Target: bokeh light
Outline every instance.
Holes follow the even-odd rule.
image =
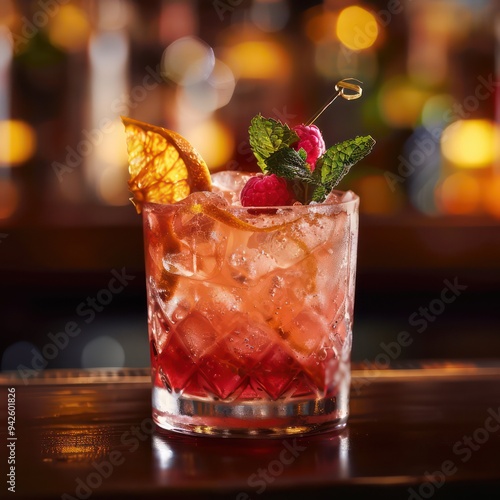
[[[444,157],[455,166],[459,168],[469,169],[482,168],[491,166],[495,160],[500,158],[499,150],[500,140],[500,135],[498,126],[492,121],[483,119],[476,120],[458,120],[447,127],[443,132],[441,139],[441,147]]]
[[[127,165],[128,156],[127,151],[126,137],[123,131],[123,126],[120,119],[116,119],[106,132],[102,134],[102,140],[95,147],[93,161],[102,166],[102,170],[98,175],[98,194],[104,202],[110,205],[118,206],[127,204],[130,197],[127,187],[128,172]]]
[[[479,211],[481,200],[481,186],[479,180],[474,176],[468,173],[462,172],[456,172],[445,179],[436,193],[438,198],[437,203],[445,214],[459,215],[463,215],[475,213]]]
[[[229,103],[234,93],[236,82],[233,74],[230,68],[220,60],[216,59],[212,73],[206,80],[191,85],[181,86],[177,87],[177,101],[180,108],[180,113],[187,113],[194,116],[209,114]]]
[[[234,75],[230,67],[220,60],[216,58],[213,70],[208,79],[209,84],[217,93],[217,108],[223,107],[230,102],[234,92],[236,83]]]
[[[423,108],[429,96],[429,92],[418,87],[403,77],[396,77],[387,80],[380,90],[379,99],[379,105],[381,114],[386,123],[394,127],[403,128],[412,128],[417,124],[420,119]]]
[[[377,22],[373,14],[361,7],[355,5],[343,9],[338,16],[336,30],[337,35],[342,44],[351,50],[357,51],[369,48],[374,44],[377,39],[379,31]]]
[[[125,364],[125,352],[121,344],[115,339],[109,336],[103,335],[88,342],[83,349],[81,357],[81,366],[84,368],[111,367],[123,367]]]
[[[435,94],[428,98],[425,103],[422,110],[421,119],[422,125],[428,129],[432,129],[434,127],[442,127],[443,123],[445,123],[449,112],[452,108],[454,101],[451,95],[447,94]]]
[[[127,188],[128,173],[126,169],[113,166],[109,166],[103,170],[103,171],[99,177],[98,182],[98,194],[102,201],[111,206],[123,206],[128,204],[131,196]]]
[[[95,156],[98,161],[109,164],[126,166],[128,159],[126,137],[124,133],[123,125],[120,118],[116,118],[113,122],[110,122],[106,129],[100,131],[101,139],[94,143],[95,151]]]
[[[213,71],[215,62],[215,58],[213,50],[209,45],[200,39],[192,36],[188,36],[179,39],[173,42],[165,49],[162,59],[163,76],[181,85],[191,85],[207,79]]]
[[[285,79],[289,78],[291,71],[291,67],[290,54],[279,44],[273,41],[243,41],[227,49],[224,60],[232,70],[237,78],[254,79]]]
[[[209,119],[187,130],[184,135],[196,148],[206,162],[210,170],[214,170],[226,164],[232,158],[234,149],[234,139],[231,130],[219,121],[213,119]]]
[[[33,359],[33,350],[38,351],[37,347],[33,343],[25,341],[16,341],[8,346],[3,352],[0,365],[2,371],[12,370],[16,370],[19,365],[31,366],[31,363]]]
[[[36,148],[36,137],[34,129],[26,122],[18,120],[4,120],[0,122],[0,167],[8,167],[21,165],[32,157]]]
[[[74,4],[61,5],[50,22],[48,28],[48,35],[51,42],[56,46],[68,52],[76,52],[85,49],[90,34],[91,28],[85,12]]]

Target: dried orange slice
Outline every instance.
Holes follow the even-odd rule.
[[[176,132],[126,117],[121,117],[126,131],[130,177],[128,182],[129,188],[133,195],[132,201],[140,214],[143,202],[151,202],[165,204],[175,203],[185,198],[191,193],[198,191],[211,191],[211,179],[209,169],[200,155],[187,140]]]

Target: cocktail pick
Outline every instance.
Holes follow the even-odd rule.
[[[354,100],[359,98],[362,94],[362,90],[361,86],[350,82],[355,81],[359,83],[363,83],[355,78],[347,78],[340,81],[335,85],[336,94],[310,119],[306,123],[308,126],[314,123],[325,110],[340,96],[347,100]],[[346,91],[352,91],[353,93],[349,92],[348,94]]]

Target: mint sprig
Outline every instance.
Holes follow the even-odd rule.
[[[342,179],[349,171],[352,166],[370,153],[376,141],[370,136],[359,136],[354,139],[351,139],[338,143],[331,147],[317,160],[314,175],[323,189],[316,190],[313,194],[313,201],[322,202],[333,188],[337,186]]]
[[[288,147],[299,139],[296,133],[289,128],[289,126],[271,118],[267,119],[259,114],[252,119],[249,129],[249,141],[260,168],[264,171],[266,170],[266,161],[275,152],[284,147]]]
[[[375,143],[374,139],[370,136],[361,136],[338,143],[328,149],[316,162],[315,170],[311,171],[306,161],[307,153],[301,148],[298,152],[290,146],[299,140],[297,134],[286,125],[273,119],[266,119],[259,114],[252,119],[249,130],[250,144],[259,165],[265,174],[274,174],[290,181],[292,188],[302,203],[323,202],[331,191],[349,171],[352,166],[370,153]]]

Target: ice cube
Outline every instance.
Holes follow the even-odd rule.
[[[357,197],[352,191],[348,190],[342,196],[340,200],[342,203],[347,202],[354,201],[356,198]]]
[[[163,258],[163,266],[170,273],[199,280],[204,280],[219,272],[225,253],[228,236],[228,227],[210,216],[210,207],[217,207],[223,209],[228,206],[226,201],[216,194],[208,192],[194,193],[178,204],[172,223],[172,230],[179,240],[179,250],[167,253]]]
[[[270,232],[255,232],[248,240],[248,248],[257,250],[260,260],[273,265],[277,268],[286,269],[303,260],[318,247],[330,241],[337,223],[334,215],[312,212],[305,212],[304,214]],[[247,258],[247,265],[251,267],[251,260]],[[269,268],[265,272],[269,272],[273,269]]]
[[[232,318],[232,323],[233,327],[229,334],[224,338],[222,342],[235,359],[240,360],[246,359],[249,364],[254,365],[258,361],[262,354],[269,346],[270,335],[264,325],[256,325],[251,322],[248,313],[241,313]]]
[[[227,202],[232,205],[240,205],[240,193],[246,183],[254,174],[246,172],[228,171],[223,171],[212,174],[212,192],[222,195]]]
[[[192,312],[180,323],[176,326],[176,331],[179,338],[189,351],[190,355],[195,359],[198,359],[215,345],[218,335],[216,331],[209,321],[203,316],[196,312]]]
[[[151,338],[154,342],[155,348],[160,355],[165,345],[170,337],[170,333],[172,324],[166,317],[163,312],[159,303],[157,302],[151,301],[149,312],[149,329],[151,336]]]
[[[293,319],[282,327],[283,334],[283,338],[295,355],[299,362],[300,362],[314,354],[321,344],[327,340],[330,332],[330,328],[324,316],[308,308],[303,308]]]
[[[321,205],[336,205],[343,204],[343,206],[338,208],[352,214],[357,207],[359,203],[359,199],[355,193],[349,190],[345,192],[333,190],[328,195],[324,201]]]
[[[340,203],[341,199],[341,192],[334,190],[332,190],[327,196],[323,202],[321,203],[324,205],[334,205]]]
[[[233,321],[233,315],[241,309],[242,305],[242,298],[239,293],[240,289],[224,287],[217,284],[207,282],[204,287],[198,287],[198,300],[195,308],[207,319],[213,324],[224,324],[225,329],[229,328],[229,323]]]
[[[264,250],[260,250],[256,248],[248,248],[240,247],[228,255],[224,272],[231,277],[234,282],[234,286],[242,285],[249,286],[254,286],[262,280],[267,275],[275,270],[276,266],[276,262],[273,256],[267,254]]]
[[[196,303],[196,297],[194,291],[187,284],[185,280],[176,284],[175,294],[167,300],[163,300],[159,291],[154,288],[155,284],[150,284],[150,291],[151,301],[154,301],[161,310],[165,318],[173,325],[174,325],[184,320],[193,309]]]

